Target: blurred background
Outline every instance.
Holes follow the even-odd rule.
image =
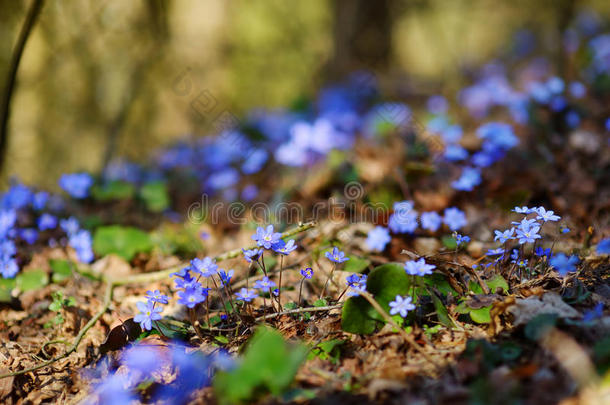
[[[237,120],[257,108],[291,108],[314,96],[322,85],[340,79],[353,70],[367,69],[375,74],[383,94],[389,98],[417,100],[418,94],[450,94],[461,87],[468,74],[481,64],[509,52],[522,53],[535,46],[546,51],[560,74],[562,67],[563,33],[568,25],[579,19],[591,26],[610,17],[610,2],[602,0],[356,0],[258,1],[236,0],[86,0],[40,2],[41,7],[25,46],[11,102],[1,179],[4,188],[13,175],[25,183],[55,189],[60,174],[80,170],[97,171],[117,155],[142,161],[161,146],[188,135],[201,136],[217,132],[219,121]],[[0,83],[4,89],[12,55],[28,13],[35,1],[0,0]]]

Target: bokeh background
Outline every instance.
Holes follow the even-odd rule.
[[[353,70],[366,69],[375,73],[383,94],[390,98],[418,100],[418,94],[452,94],[478,65],[508,52],[527,52],[533,45],[543,49],[561,72],[564,28],[579,18],[589,25],[610,17],[610,2],[602,0],[298,0],[166,0],[84,0],[80,1],[45,1],[25,48],[12,100],[7,144],[1,178],[4,187],[14,175],[25,183],[54,188],[60,174],[78,170],[99,171],[109,159],[119,156],[142,161],[161,146],[187,135],[204,136],[215,132],[214,124],[219,116],[241,117],[257,108],[290,108],[313,96],[322,85],[335,81]],[[4,86],[12,52],[31,1],[0,0],[0,83]]]

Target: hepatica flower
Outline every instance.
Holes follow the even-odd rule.
[[[455,233],[455,237],[457,246],[465,245],[466,244],[470,242],[470,237],[459,234],[460,233]]]
[[[256,249],[246,250],[242,248],[242,251],[247,262],[250,263],[253,261],[257,261],[258,259],[261,255],[263,251],[262,249]]]
[[[424,258],[420,258],[419,260],[415,261],[409,261],[405,262],[404,267],[405,270],[408,275],[424,276],[430,274],[432,274],[432,270],[436,268],[436,265],[427,264]]]
[[[215,262],[215,260],[209,257],[205,257],[203,260],[198,258],[191,260],[191,268],[193,272],[201,275],[204,277],[211,277],[216,274],[217,274],[218,266]]]
[[[496,230],[494,231],[495,235],[494,240],[504,244],[505,242],[514,238],[515,228],[511,228],[505,231]]]
[[[92,177],[88,174],[83,172],[84,173],[80,173],[66,174],[62,175],[59,181],[59,186],[71,196],[77,199],[81,199],[86,198],[89,194],[89,190],[93,183]]]
[[[218,273],[219,276],[221,281],[221,287],[224,287],[229,285],[234,274],[234,270],[228,270],[226,273],[224,270],[220,270]]]
[[[310,267],[303,269],[300,270],[301,275],[306,279],[310,279],[312,278],[314,273],[312,268],[308,268]]]
[[[241,288],[240,291],[235,294],[238,300],[241,300],[246,302],[250,302],[258,296],[255,290],[245,288]]]
[[[533,208],[529,208],[526,206],[519,207],[517,206],[511,211],[518,213],[527,215],[528,214],[534,212],[535,209]]]
[[[537,239],[542,237],[537,233],[540,229],[540,225],[530,225],[526,223],[522,223],[516,230],[516,237],[520,244],[529,243],[533,243]]]
[[[421,214],[420,220],[422,228],[434,232],[438,230],[442,223],[442,219],[438,213],[434,212],[425,212]]]
[[[576,264],[578,264],[580,260],[577,256],[567,256],[563,253],[558,253],[552,257],[549,261],[550,266],[556,269],[559,274],[563,277],[568,273],[576,270]]]
[[[454,231],[458,230],[467,224],[467,220],[464,212],[455,207],[451,207],[444,210],[443,222],[448,226],[450,230]]]
[[[392,315],[400,314],[404,318],[406,317],[408,312],[416,308],[412,301],[412,297],[402,297],[397,294],[395,300],[389,303],[390,309],[389,313]]]
[[[561,218],[560,217],[556,215],[554,215],[554,211],[550,210],[548,211],[543,207],[538,207],[536,210],[537,215],[536,219],[541,220],[544,222],[551,221],[557,221]]]
[[[195,286],[190,286],[182,291],[178,291],[179,298],[177,302],[189,308],[194,308],[196,305],[205,301],[207,297],[207,289],[199,288]]]
[[[163,317],[160,314],[163,308],[159,307],[155,307],[153,303],[149,301],[145,303],[141,302],[137,302],[137,306],[140,312],[134,316],[134,321],[140,323],[142,329],[147,330],[152,330],[152,321],[159,320]]]
[[[262,247],[266,249],[271,249],[274,244],[278,243],[281,237],[281,233],[274,232],[274,228],[273,225],[268,225],[266,228],[260,227],[257,228],[256,234],[252,235],[252,239],[257,242],[258,246]]]
[[[366,290],[367,275],[352,274],[346,278],[346,281],[349,289],[347,293],[347,297],[359,296],[360,293]]]
[[[394,213],[389,217],[388,226],[395,233],[412,233],[417,229],[418,225],[417,220],[418,214],[413,208],[413,201],[403,201],[401,202],[394,203]]]
[[[331,261],[337,263],[342,263],[349,260],[349,258],[345,257],[345,253],[341,251],[336,247],[334,247],[332,251],[333,252],[327,251],[324,255]]]
[[[266,276],[262,278],[262,279],[255,282],[254,287],[255,288],[265,292],[269,292],[271,288],[276,286],[276,283],[271,280]]]
[[[469,167],[465,167],[462,172],[461,176],[455,181],[450,184],[454,189],[462,191],[472,191],[476,186],[480,184],[482,180],[480,170],[475,168]]]
[[[610,238],[608,238],[600,241],[597,246],[596,250],[597,254],[610,254]]]
[[[77,219],[73,217],[71,217],[67,219],[60,220],[60,226],[65,233],[69,236],[75,233],[80,229],[80,225]]]
[[[70,235],[69,236],[69,244],[75,251],[77,255],[79,261],[83,263],[90,263],[94,258],[94,254],[92,248],[92,241],[90,233],[86,230],[80,230],[75,233]]]
[[[169,300],[169,297],[163,294],[158,290],[153,290],[155,291],[148,290],[146,293],[146,297],[148,301],[155,303],[164,304],[168,304]]]
[[[4,256],[0,258],[0,272],[3,278],[14,278],[18,272],[19,268],[15,259],[10,257]]]
[[[56,217],[48,213],[44,213],[38,218],[37,222],[38,230],[43,231],[56,228],[58,224],[58,221]]]
[[[277,243],[272,246],[272,249],[277,253],[284,255],[288,255],[292,252],[297,249],[297,245],[296,245],[294,240],[289,240],[288,242],[284,242],[284,241],[280,239]]]
[[[367,236],[366,243],[367,247],[371,250],[380,252],[384,250],[386,246],[390,241],[391,237],[387,228],[381,226],[377,226],[369,232]]]

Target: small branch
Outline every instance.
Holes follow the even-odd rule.
[[[396,329],[397,329],[400,335],[417,351],[422,354],[425,358],[436,366],[441,368],[441,365],[416,342],[403,328],[396,324],[396,323],[391,317],[377,302],[370,293],[366,291],[362,291],[359,295],[366,299],[383,318]]]
[[[273,318],[284,315],[308,312],[329,311],[335,309],[342,308],[343,304],[336,304],[336,305],[320,307],[313,307],[299,308],[266,315],[256,318],[255,321],[261,321]]]

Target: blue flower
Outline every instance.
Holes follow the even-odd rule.
[[[377,226],[369,232],[367,236],[366,243],[367,246],[370,250],[382,252],[390,241],[391,237],[387,228],[381,226]]]
[[[540,226],[536,224],[531,225],[523,223],[516,229],[516,237],[518,240],[519,244],[529,243],[533,243],[537,239],[542,238],[538,233],[539,229],[540,231]]]
[[[11,240],[9,239],[5,239],[0,241],[0,258],[12,257],[16,254],[17,250],[15,243]]]
[[[454,238],[455,236],[457,246],[465,245],[466,244],[470,242],[470,237],[462,235],[458,233],[454,233]]]
[[[32,202],[32,206],[34,210],[40,211],[44,209],[49,199],[49,193],[47,192],[42,191],[33,195]]]
[[[420,258],[419,260],[415,261],[406,261],[404,265],[404,269],[408,275],[424,276],[430,274],[432,274],[432,270],[436,268],[436,265],[427,264],[424,258]]]
[[[603,306],[604,306],[603,302],[598,302],[595,307],[591,310],[584,313],[583,316],[583,321],[586,322],[590,322],[596,319],[602,318],[603,316]]]
[[[292,252],[297,249],[297,245],[296,245],[294,240],[292,240],[292,239],[287,242],[285,242],[281,239],[271,247],[277,253],[284,255],[288,255]]]
[[[94,393],[97,398],[99,404],[128,405],[136,400],[136,396],[129,390],[125,388],[126,382],[125,376],[120,374],[112,374],[95,387]]]
[[[367,276],[365,275],[352,274],[346,278],[346,280],[349,290],[346,295],[349,297],[359,296],[361,292],[366,291]]]
[[[420,220],[422,228],[434,232],[438,230],[442,223],[442,219],[438,213],[434,212],[425,212],[421,214]]]
[[[235,294],[238,300],[241,300],[246,302],[250,302],[257,297],[258,297],[258,295],[255,291],[255,290],[245,288],[241,288],[240,291]]]
[[[493,146],[503,150],[507,150],[512,148],[518,144],[519,142],[513,131],[511,126],[507,124],[498,122],[491,122],[484,124],[477,129],[477,136],[482,139],[489,141]]]
[[[271,280],[266,276],[262,278],[262,279],[255,282],[254,287],[255,288],[265,292],[269,292],[271,288],[276,286],[276,283]]]
[[[467,220],[464,212],[455,207],[451,207],[444,210],[443,222],[448,226],[450,230],[454,231],[458,230],[467,224]]]
[[[37,223],[38,229],[41,231],[52,229],[56,228],[58,224],[58,221],[56,217],[48,213],[44,213],[38,218]]]
[[[163,311],[161,307],[154,307],[154,303],[150,302],[142,303],[144,302],[137,302],[137,306],[140,312],[133,317],[134,321],[140,323],[142,329],[147,330],[152,330],[152,321],[159,320],[163,317],[159,313]]]
[[[417,219],[418,215],[417,211],[413,210],[413,201],[403,201],[394,203],[394,213],[389,217],[388,226],[395,233],[412,233],[417,229],[418,225]]]
[[[77,219],[73,217],[69,217],[71,218],[60,220],[60,226],[65,233],[69,236],[76,233],[80,229],[80,225]]]
[[[301,269],[300,271],[301,275],[306,279],[310,279],[312,278],[314,273],[312,268],[308,267],[309,268]]]
[[[347,257],[345,257],[345,253],[341,251],[336,247],[334,247],[332,251],[333,252],[327,251],[324,255],[331,261],[337,263],[341,263],[346,261],[350,259]]]
[[[573,255],[569,257],[563,253],[559,253],[553,256],[549,261],[549,264],[556,269],[559,274],[563,277],[569,272],[575,271],[576,269],[575,267],[580,261],[578,257]]]
[[[18,272],[19,268],[15,259],[8,257],[0,257],[0,272],[3,278],[14,278]]]
[[[504,249],[502,248],[497,248],[495,249],[491,249],[487,251],[486,255],[488,256],[492,256],[501,255],[504,253]]]
[[[92,177],[88,174],[83,172],[84,173],[80,173],[66,174],[62,175],[59,181],[59,186],[71,196],[78,199],[86,198],[89,194],[89,190],[93,183]]]
[[[397,294],[395,300],[389,303],[390,309],[389,313],[392,315],[400,314],[404,318],[406,317],[408,312],[416,308],[412,301],[412,297],[406,297],[404,298]]]
[[[257,228],[256,234],[252,235],[252,239],[256,241],[259,247],[263,247],[266,249],[271,249],[273,245],[279,241],[281,237],[281,233],[274,232],[274,228],[273,225],[268,225],[266,228],[260,227]]]
[[[444,158],[448,161],[454,162],[467,159],[468,157],[468,151],[464,148],[457,144],[451,144],[446,147],[444,154]]]
[[[534,253],[537,256],[542,257],[546,257],[550,258],[551,256],[551,249],[549,248],[545,249],[539,246],[535,248]]]
[[[596,250],[597,254],[610,254],[610,238],[608,238],[601,240],[598,244]]]
[[[543,220],[543,222],[552,221],[557,221],[561,218],[560,217],[556,215],[554,215],[554,211],[550,210],[548,211],[543,207],[539,207],[535,209],[537,214],[538,214],[536,218],[536,219],[541,220]]]
[[[202,260],[198,258],[193,259],[190,263],[192,271],[205,277],[211,277],[216,274],[217,274],[218,266],[215,262],[215,260],[209,257],[206,257]]]
[[[155,291],[148,290],[146,293],[146,297],[149,302],[164,304],[168,304],[169,300],[169,297],[163,294],[158,290],[153,290]]]
[[[530,208],[526,206],[520,207],[516,206],[512,211],[513,211],[517,213],[526,214],[526,215],[530,213],[535,212],[536,209],[534,208]]]
[[[8,236],[10,232],[14,227],[17,219],[17,212],[13,209],[8,210],[4,210],[0,211],[0,238],[4,238]]]
[[[221,269],[218,273],[221,281],[221,287],[224,287],[229,285],[234,274],[234,270],[228,270],[226,273],[225,271]]]
[[[36,229],[32,228],[22,228],[24,229],[20,229],[18,233],[21,239],[25,241],[28,245],[32,245],[33,244],[37,241],[38,237],[38,232]]]
[[[450,184],[454,189],[462,191],[473,191],[474,187],[480,184],[482,180],[481,178],[481,174],[479,170],[471,167],[465,167],[462,172],[461,176],[455,181]]]
[[[247,262],[250,263],[253,261],[257,261],[263,252],[263,249],[256,249],[246,250],[242,248],[242,251]]]
[[[90,233],[86,230],[80,230],[75,233],[70,235],[69,236],[69,244],[76,252],[79,261],[83,263],[90,263],[94,258],[94,254],[92,248],[92,241]]]
[[[495,235],[494,240],[504,244],[505,242],[514,238],[515,228],[511,228],[503,232],[499,230],[494,231]]]
[[[207,289],[198,288],[193,286],[189,286],[183,291],[179,291],[178,294],[179,298],[177,302],[189,308],[194,308],[196,305],[205,301],[207,296]]]

